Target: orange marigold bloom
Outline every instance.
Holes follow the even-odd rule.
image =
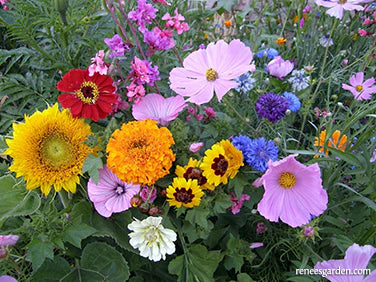
[[[123,182],[146,185],[152,185],[159,179],[168,174],[173,162],[175,159],[175,155],[170,147],[175,143],[171,133],[166,127],[159,128],[155,120],[148,120],[130,122],[122,125],[121,129],[115,130],[110,139],[107,146],[107,165]]]
[[[337,130],[332,134],[332,135],[327,142],[326,146],[328,147],[335,148],[344,152],[346,148],[347,136],[343,134],[341,137],[341,131]],[[324,147],[326,136],[326,130],[324,130],[320,132],[320,137],[315,137],[315,139],[314,146],[319,147],[319,152],[324,152]],[[329,150],[325,150],[325,154],[329,155]]]
[[[286,42],[287,40],[285,38],[281,37],[279,38],[274,42],[280,46],[283,46]]]
[[[227,27],[230,27],[232,25],[232,21],[230,20],[226,21],[224,21],[224,25]]]

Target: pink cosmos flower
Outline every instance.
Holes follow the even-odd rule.
[[[321,262],[317,262],[313,269],[321,270],[321,275],[330,281],[341,282],[369,282],[376,281],[376,270],[372,271],[366,278],[364,275],[355,275],[358,273],[351,274],[347,274],[337,275],[341,273],[333,273],[333,271],[328,275],[324,274],[328,274],[327,270],[347,269],[354,270],[366,269],[369,262],[372,257],[376,252],[376,248],[370,245],[360,246],[355,243],[346,250],[344,259],[336,260],[330,260]]]
[[[237,214],[239,213],[244,201],[250,199],[250,196],[246,194],[242,194],[240,200],[238,200],[237,195],[236,197],[235,193],[230,193],[230,199],[233,203],[233,204],[230,208],[233,214]]]
[[[140,196],[145,203],[148,200],[148,203],[153,203],[156,198],[157,194],[157,190],[156,188],[152,189],[151,187],[145,186],[141,189]],[[149,194],[150,195],[150,199],[149,196]],[[149,198],[149,200],[147,199]]]
[[[346,84],[342,84],[342,88],[349,91],[354,95],[354,99],[359,100],[367,100],[371,99],[372,93],[376,92],[375,80],[373,77],[363,82],[364,78],[364,72],[359,72],[354,75],[350,77],[350,82],[351,86]]]
[[[287,60],[285,61],[281,56],[277,56],[267,64],[267,71],[268,71],[270,75],[277,77],[280,79],[282,79],[292,71],[294,67],[294,65],[291,61]]]
[[[203,142],[199,142],[197,143],[192,143],[189,148],[189,149],[192,153],[196,153],[200,151],[199,150],[204,146],[204,143]]]
[[[132,109],[132,113],[133,117],[137,120],[142,120],[149,119],[156,120],[163,126],[167,126],[168,123],[176,118],[178,115],[187,105],[184,100],[184,98],[180,96],[165,98],[159,94],[149,94],[143,97],[139,103],[133,105]]]
[[[335,17],[339,19],[342,19],[344,10],[348,10],[350,11],[355,10],[360,11],[364,9],[364,7],[356,4],[360,4],[365,2],[362,0],[332,0],[328,1],[322,0],[314,0],[317,5],[326,7],[331,9],[326,11],[326,14],[331,15],[329,16]]]
[[[132,197],[138,193],[140,189],[140,185],[135,185],[126,183],[122,181],[113,173],[105,166],[99,170],[99,179],[98,184],[95,184],[93,180],[90,178],[87,186],[89,199],[93,202],[96,210],[99,214],[105,217],[110,217],[112,213],[116,213],[124,211],[130,208],[131,206],[130,202]]]
[[[268,165],[268,169],[262,177],[262,181],[265,191],[263,198],[259,203],[257,208],[261,215],[270,221],[277,223],[279,218],[285,223],[293,227],[297,227],[306,224],[310,221],[312,215],[317,216],[323,213],[327,208],[328,197],[327,192],[323,189],[322,184],[320,169],[317,163],[309,166],[306,166],[295,160],[296,154],[287,157],[279,161],[274,162],[269,160]]]
[[[14,246],[17,242],[19,238],[19,236],[15,235],[0,235],[0,248],[3,247],[10,246]]]
[[[246,46],[238,39],[234,39],[229,44],[221,40],[216,43],[210,43],[206,49],[200,49],[192,53],[184,60],[183,64],[184,68],[174,68],[170,73],[170,88],[180,95],[189,97],[188,101],[200,105],[209,102],[212,98],[215,92],[219,102],[225,94],[231,89],[237,86],[238,83],[234,81],[234,79],[251,70],[252,66],[250,64],[253,58],[250,48]]]
[[[88,67],[89,75],[89,76],[93,76],[95,72],[97,72],[102,75],[107,75],[108,68],[106,64],[104,62],[104,50],[99,50],[99,51],[94,58],[91,59],[92,64]]]
[[[255,243],[251,243],[250,248],[253,249],[262,247],[265,245],[261,242],[253,242]]]
[[[16,282],[18,281],[14,278],[10,276],[6,275],[2,275],[1,277],[0,275],[0,281],[3,282]]]

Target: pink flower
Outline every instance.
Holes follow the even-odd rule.
[[[145,0],[138,0],[138,5],[136,11],[130,11],[128,14],[128,18],[134,21],[136,21],[138,28],[139,31],[143,33],[147,30],[146,25],[152,23],[152,19],[156,18],[156,13],[158,10],[154,8],[151,4],[147,4]]]
[[[145,84],[152,86],[154,85],[155,81],[160,80],[159,75],[158,66],[156,66],[152,67],[150,62],[146,60],[141,60],[137,57],[135,56],[133,61],[131,63],[131,67],[130,65],[131,70],[127,78],[131,79],[132,81],[138,85]]]
[[[299,27],[302,28],[303,27],[305,22],[304,17],[302,17],[299,23]]]
[[[368,34],[366,30],[360,29],[358,31],[359,35],[363,37],[366,36],[368,35],[366,34]]]
[[[149,56],[153,55],[156,51],[164,50],[168,50],[174,47],[175,45],[174,39],[172,38],[173,34],[174,33],[170,30],[161,30],[157,27],[154,27],[153,31],[146,31],[144,34],[144,42],[148,44],[149,47],[146,52],[146,55]]]
[[[130,51],[130,47],[123,42],[121,37],[117,34],[116,34],[111,38],[105,38],[104,41],[109,47],[112,51],[110,55],[109,56],[110,59],[120,56],[124,56],[124,53]]]
[[[359,100],[367,100],[371,99],[372,93],[376,93],[376,86],[374,86],[375,80],[374,78],[367,79],[367,80],[363,82],[364,78],[364,72],[359,72],[354,75],[350,77],[350,82],[351,86],[346,84],[342,84],[342,88],[349,91],[354,95],[354,99]]]
[[[311,226],[304,226],[303,229],[303,235],[308,238],[312,238],[314,235],[315,231],[313,227]]]
[[[145,203],[148,200],[148,203],[153,203],[156,198],[156,194],[157,194],[156,188],[152,189],[151,187],[145,186],[141,189],[140,196]],[[149,196],[149,194],[150,195],[150,199]],[[149,200],[147,199],[149,198]]]
[[[216,43],[210,43],[207,48],[198,50],[190,54],[184,61],[184,68],[174,68],[170,73],[170,88],[180,95],[189,97],[188,101],[200,105],[209,102],[212,98],[215,92],[219,102],[225,94],[231,89],[237,86],[238,83],[233,80],[251,69],[250,64],[253,58],[250,48],[246,46],[238,39],[234,39],[228,45],[225,41],[221,40]]]
[[[145,90],[143,86],[144,85],[138,85],[132,82],[129,86],[126,87],[128,91],[127,94],[127,95],[129,102],[135,101],[134,102],[135,104],[139,102],[144,95],[145,97]]]
[[[149,94],[143,97],[139,103],[133,105],[132,109],[132,113],[133,117],[137,120],[142,120],[149,119],[156,120],[163,126],[167,126],[168,123],[176,118],[178,115],[187,105],[185,102],[183,97],[179,96],[172,97],[166,98],[159,94]]]
[[[117,98],[116,102],[112,105],[112,110],[109,115],[113,115],[118,112],[121,111],[126,110],[129,106],[129,105],[126,101],[122,100],[121,95],[116,93],[114,94]]]
[[[204,106],[204,110],[206,115],[205,120],[208,121],[211,119],[216,119],[216,113],[212,107],[208,107]]]
[[[348,63],[348,59],[344,59],[343,61],[343,65],[346,66]]]
[[[323,213],[327,208],[328,197],[327,192],[323,189],[322,184],[320,169],[317,163],[309,166],[306,166],[295,160],[296,155],[291,155],[281,160],[274,162],[269,160],[268,165],[268,169],[262,177],[263,184],[265,191],[263,198],[259,203],[257,208],[261,215],[270,221],[277,222],[279,218],[285,223],[293,227],[297,227],[306,224],[310,221],[312,215],[317,216]]]
[[[3,282],[16,282],[18,281],[14,278],[10,276],[6,275],[2,275],[1,277],[0,275],[0,281]]]
[[[3,247],[10,246],[14,246],[17,242],[19,238],[19,236],[15,235],[0,235],[0,248]]]
[[[204,143],[203,142],[199,142],[197,143],[192,143],[189,148],[189,149],[192,153],[196,153],[200,151],[199,150],[204,146]]]
[[[99,51],[94,58],[91,59],[92,63],[88,68],[89,74],[89,76],[93,76],[95,72],[97,72],[102,75],[107,75],[108,68],[106,64],[105,64],[103,60],[104,58],[104,50],[99,50]]]
[[[176,30],[178,34],[180,34],[184,32],[189,30],[189,27],[187,23],[184,22],[180,22],[185,20],[184,16],[183,16],[178,13],[178,9],[176,9],[174,10],[175,16],[173,17],[169,15],[171,14],[167,13],[161,19],[167,21],[165,25],[166,28],[174,29]]]
[[[112,213],[116,213],[124,211],[130,208],[131,206],[130,202],[132,197],[138,193],[140,189],[140,185],[135,185],[126,183],[122,181],[113,173],[105,166],[99,170],[99,179],[98,184],[95,184],[93,180],[90,178],[87,186],[89,199],[93,202],[96,210],[99,214],[105,217],[110,217]]]
[[[283,58],[279,56],[276,56],[274,59],[269,62],[267,66],[267,70],[270,74],[271,75],[279,78],[282,79],[292,71],[294,67],[294,64],[288,60],[283,60]]]
[[[330,281],[343,282],[361,282],[359,281],[369,282],[376,281],[376,270],[372,271],[366,278],[363,274],[355,275],[358,273],[351,274],[347,274],[333,273],[333,270],[328,276],[326,270],[349,269],[353,271],[355,270],[366,269],[369,262],[372,257],[376,252],[376,248],[370,245],[360,246],[355,243],[346,250],[344,259],[323,261],[324,262],[317,262],[313,269],[321,270],[321,275]]]
[[[172,5],[164,0],[153,0],[153,3],[160,3],[165,6],[166,5],[170,5],[168,6]]]
[[[256,233],[258,234],[262,234],[266,232],[268,229],[265,225],[264,223],[260,222],[258,222],[257,225]]]
[[[251,244],[250,247],[252,249],[259,248],[264,246],[264,244],[260,242],[255,242]]]
[[[331,9],[326,11],[326,14],[331,15],[329,16],[335,17],[339,19],[342,19],[344,10],[348,10],[350,11],[355,10],[360,11],[364,9],[364,7],[356,4],[360,4],[364,2],[363,0],[346,0],[348,1],[340,0],[333,0],[329,1],[319,0],[314,0],[317,5],[326,7]]]
[[[233,203],[233,204],[230,208],[233,214],[235,214],[239,213],[244,201],[250,199],[250,196],[246,194],[242,194],[240,200],[238,200],[237,195],[236,197],[235,193],[230,193],[230,199]]]
[[[376,150],[374,150],[373,154],[370,160],[371,164],[372,163],[376,161]]]

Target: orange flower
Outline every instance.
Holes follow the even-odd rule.
[[[295,15],[293,18],[293,22],[296,23],[300,20],[299,19],[298,15]]]
[[[232,21],[230,20],[226,21],[224,21],[224,25],[227,27],[230,27],[232,25]]]
[[[281,37],[279,38],[274,42],[280,46],[283,46],[286,42],[287,40],[285,38]]]
[[[328,147],[335,148],[342,151],[345,151],[346,147],[347,137],[344,133],[341,137],[341,131],[337,130],[332,134],[332,135],[327,142],[326,146]],[[319,152],[324,152],[324,147],[326,136],[326,130],[324,130],[320,132],[320,137],[315,137],[315,139],[314,146],[319,147]],[[325,153],[327,155],[329,154],[329,150],[326,150]]]

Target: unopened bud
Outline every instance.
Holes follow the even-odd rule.
[[[148,214],[151,216],[155,216],[153,215],[159,214],[159,208],[156,206],[151,206],[148,212]]]
[[[142,203],[139,207],[140,211],[145,213],[149,211],[149,209],[150,205],[146,203]]]
[[[132,197],[130,202],[133,208],[134,207],[139,207],[142,203],[142,198],[140,196],[136,195]]]

